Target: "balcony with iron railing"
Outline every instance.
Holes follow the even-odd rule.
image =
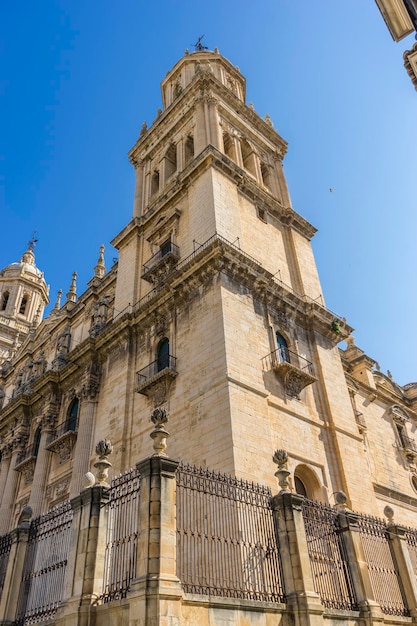
[[[312,363],[304,357],[282,345],[262,359],[265,370],[274,370],[284,384],[286,392],[289,396],[298,398],[302,389],[316,381],[317,379],[314,374]]]
[[[178,246],[169,241],[160,247],[160,248],[156,254],[155,254],[143,265],[142,278],[152,283],[158,282],[159,278],[164,277],[171,271],[178,261],[180,255]]]
[[[35,464],[38,452],[39,445],[36,443],[34,443],[29,446],[20,452],[17,457],[15,466],[15,470],[21,471],[30,466]]]
[[[162,387],[166,390],[168,386],[177,375],[176,363],[177,359],[173,355],[165,354],[137,372],[136,377],[137,384],[136,387],[136,391],[141,394],[148,396],[151,396],[156,386],[157,387]]]
[[[46,448],[51,451],[56,452],[61,452],[63,448],[72,448],[77,438],[78,425],[77,420],[71,419],[67,419],[65,422],[57,426],[55,430],[50,435]]]
[[[417,447],[414,439],[410,438],[403,430],[400,436],[401,446],[406,456],[409,461],[413,461],[417,456]]]

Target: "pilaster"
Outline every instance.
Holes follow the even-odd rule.
[[[18,472],[14,469],[16,464],[17,458],[20,451],[20,446],[15,446],[12,453],[9,466],[4,491],[0,509],[0,535],[5,534],[8,532],[14,509],[16,490],[19,477]]]
[[[81,398],[78,421],[78,431],[77,442],[75,447],[73,468],[70,492],[70,498],[74,497],[81,491],[84,474],[90,470],[90,458],[92,446],[92,437],[95,419],[96,409],[98,400],[99,378],[98,365],[92,364],[86,367],[81,394]]]

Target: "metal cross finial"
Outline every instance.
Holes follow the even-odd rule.
[[[198,38],[196,43],[194,44],[192,44],[195,49],[195,51],[199,51],[208,50],[208,47],[204,46],[201,42],[201,41],[204,36],[205,35],[203,35]]]
[[[27,243],[28,249],[32,250],[35,248],[36,244],[38,241],[37,237],[36,239],[37,230],[34,230],[31,240]]]

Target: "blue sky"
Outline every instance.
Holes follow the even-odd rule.
[[[161,102],[159,81],[203,32],[205,46],[216,47],[247,77],[247,99],[262,116],[268,111],[276,129],[290,143],[284,167],[294,208],[320,230],[312,241],[328,307],[345,317],[355,329],[356,342],[402,385],[416,380],[417,335],[414,330],[416,302],[417,231],[415,155],[417,94],[403,67],[402,52],[413,47],[413,36],[394,44],[374,1],[297,0],[219,1],[162,0],[157,4],[128,0],[42,0],[38,3],[16,0],[1,7],[0,50],[3,63],[0,72],[0,210],[3,237],[0,249],[0,267],[19,259],[34,229],[39,232],[35,258],[51,287],[52,304],[60,287],[67,293],[73,270],[77,270],[79,294],[93,274],[101,242],[106,245],[106,264],[109,268],[116,253],[108,243],[131,218],[134,186],[134,174],[127,158],[127,150],[136,142],[143,120],[151,123]]]

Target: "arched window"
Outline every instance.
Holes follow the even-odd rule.
[[[265,163],[261,162],[261,173],[263,185],[269,189],[271,188],[271,179],[270,170],[268,166]]]
[[[230,158],[234,160],[235,159],[233,141],[229,134],[225,133],[223,135],[224,153]]]
[[[40,445],[41,435],[41,429],[39,426],[38,429],[37,429],[34,437],[33,452],[33,456],[37,457],[38,455]]]
[[[152,175],[151,180],[151,196],[156,195],[159,191],[159,171],[155,170]]]
[[[19,314],[24,315],[25,313],[28,301],[28,299],[27,295],[24,295],[22,298],[20,305],[19,312]]]
[[[290,362],[290,358],[287,341],[285,339],[279,332],[276,332],[276,336],[277,348],[278,358],[279,362]]]
[[[79,410],[79,402],[78,398],[74,398],[69,407],[67,412],[66,427],[66,431],[76,431],[77,427],[78,414]]]
[[[157,350],[157,371],[159,372],[168,367],[169,367],[169,338],[164,338],[159,342]]]
[[[171,176],[177,171],[177,150],[176,145],[172,143],[168,149],[166,153],[165,160],[165,181]]]
[[[6,310],[10,294],[7,290],[3,295],[2,298],[1,307],[1,311],[2,311]]]
[[[241,148],[243,164],[244,168],[251,174],[256,177],[255,153],[253,149],[247,140],[243,139],[241,142]]]
[[[296,467],[294,474],[294,486],[297,493],[309,499],[319,501],[323,501],[322,489],[318,478],[313,470],[304,464],[301,464]]]
[[[294,479],[294,483],[295,489],[297,494],[307,497],[307,491],[305,486],[302,480],[297,476],[295,476]]]
[[[186,165],[194,156],[194,142],[193,137],[189,135],[186,139],[185,143],[184,154],[184,159]]]

